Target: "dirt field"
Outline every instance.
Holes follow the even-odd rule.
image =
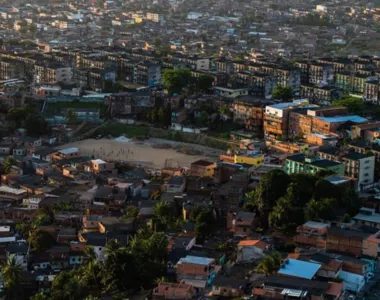
[[[151,139],[143,141],[134,141],[121,138],[122,141],[115,139],[108,139],[104,138],[99,140],[91,139],[84,140],[64,145],[59,147],[61,149],[72,147],[78,147],[81,151],[82,155],[103,159],[118,160],[150,168],[159,169],[165,166],[174,167],[189,167],[191,163],[199,159],[206,159],[216,161],[221,151],[219,150],[197,145],[158,139]],[[189,155],[183,153],[194,153],[197,155]]]

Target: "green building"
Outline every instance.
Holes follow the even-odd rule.
[[[316,157],[311,158],[306,156],[305,154],[296,154],[291,156],[287,157],[286,162],[284,167],[284,171],[288,174],[303,173],[311,174],[315,174],[320,171],[331,171],[335,174],[344,175],[345,171],[345,164],[328,160],[316,158]]]

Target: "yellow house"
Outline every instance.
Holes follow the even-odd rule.
[[[137,23],[138,24],[143,22],[143,18],[139,17],[135,17],[134,21],[135,19],[135,23]]]
[[[256,154],[252,155],[234,155],[234,163],[239,164],[246,164],[254,166],[261,166],[264,162],[264,155],[260,154]]]

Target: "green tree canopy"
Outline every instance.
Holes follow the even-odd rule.
[[[285,102],[291,100],[293,97],[293,93],[292,88],[288,86],[284,87],[279,87],[279,86],[273,91],[272,96],[275,99],[281,100]]]
[[[268,276],[276,274],[280,267],[282,260],[280,253],[276,252],[272,252],[264,257],[259,263],[256,269],[257,273],[262,273]]]
[[[162,77],[162,81],[166,89],[168,90],[169,94],[175,93],[179,93],[181,92],[183,88],[187,87],[191,81],[191,71],[188,69],[164,69]]]
[[[343,106],[347,108],[350,113],[355,114],[361,114],[363,110],[363,101],[361,98],[349,96],[350,95],[345,95],[347,96],[343,96],[341,100],[336,100],[333,102],[333,106]]]

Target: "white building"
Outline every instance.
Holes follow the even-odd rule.
[[[202,13],[196,12],[189,12],[187,16],[187,19],[194,20],[195,20],[199,19],[202,15]]]

